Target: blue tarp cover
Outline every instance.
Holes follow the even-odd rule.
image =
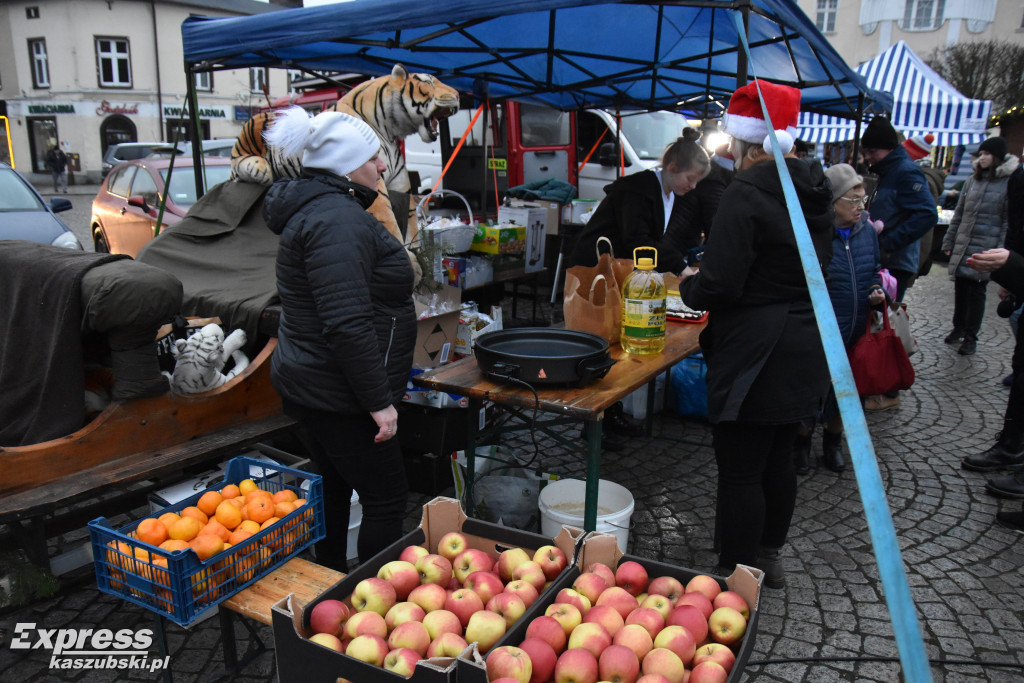
[[[436,3],[415,0],[355,0],[338,4],[285,10],[252,16],[221,18],[191,17],[181,26],[186,67],[196,71],[265,66],[383,75],[399,62],[414,72],[431,73],[460,91],[539,102],[565,110],[589,107],[656,110],[665,109],[718,116],[737,86],[737,71],[742,69],[735,23],[729,15],[743,5],[750,7],[748,36],[753,60],[746,69],[749,76],[801,87],[804,110],[850,117],[856,110],[858,93],[878,110],[888,110],[892,101],[884,94],[870,91],[792,0],[658,0],[647,2],[616,0],[452,0]]]

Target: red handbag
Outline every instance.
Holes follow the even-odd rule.
[[[903,343],[892,328],[888,316],[883,314],[883,327],[877,332],[871,332],[871,314],[868,315],[866,333],[855,343],[848,356],[858,392],[862,396],[884,394],[892,391],[910,389],[915,379],[915,373]]]

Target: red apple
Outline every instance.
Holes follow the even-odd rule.
[[[525,651],[518,647],[505,645],[494,649],[486,658],[486,668],[488,679],[493,680],[505,677],[513,679],[521,683],[529,683],[532,675],[532,663],[530,657]]]
[[[639,624],[648,630],[652,638],[655,638],[664,627],[664,619],[658,611],[652,608],[647,608],[639,607],[629,614],[625,620],[625,625],[634,624]]]
[[[395,560],[384,564],[377,573],[377,578],[385,580],[395,588],[396,596],[398,601],[405,601],[412,589],[421,584],[419,573],[415,566],[407,561]]]
[[[582,615],[579,609],[574,605],[567,603],[560,603],[556,602],[545,608],[545,615],[554,618],[562,627],[567,637],[578,624],[582,623]]]
[[[709,601],[713,601],[715,597],[722,589],[717,580],[710,576],[706,575],[696,575],[687,582],[685,589],[685,593],[699,592],[706,596]]]
[[[613,644],[605,649],[599,656],[599,670],[600,680],[612,683],[634,683],[639,675],[640,671],[640,663],[633,651],[624,646]]]
[[[410,621],[422,622],[426,613],[420,606],[412,602],[398,602],[390,609],[385,616],[385,622],[389,632],[395,628],[399,624]]]
[[[741,639],[746,629],[746,621],[741,613],[732,607],[720,607],[714,611],[708,620],[709,632],[714,640],[725,645],[732,645]]]
[[[463,627],[467,625],[472,614],[484,609],[484,605],[481,599],[474,591],[464,588],[460,588],[447,596],[444,606],[445,610],[451,612],[457,616]]]
[[[685,588],[679,580],[671,576],[659,576],[652,580],[648,586],[648,595],[661,595],[667,597],[674,605],[677,599],[685,593]]]
[[[614,642],[611,637],[601,624],[584,622],[575,628],[569,636],[568,643],[568,649],[581,648],[588,650],[593,653],[595,657],[599,657],[602,651]]]
[[[669,679],[668,679],[660,674],[646,674],[637,679],[637,683],[670,683]]]
[[[511,593],[520,597],[528,608],[539,598],[539,593],[535,587],[525,580],[518,579],[510,582],[505,586],[504,592]]]
[[[383,668],[406,678],[412,677],[417,663],[422,658],[419,652],[407,648],[400,648],[389,651],[384,659]]]
[[[665,648],[674,652],[682,661],[685,665],[691,662],[695,654],[697,643],[693,634],[683,626],[667,626],[658,633],[653,642],[655,648]]]
[[[535,639],[543,641],[549,645],[557,655],[561,653],[566,647],[568,636],[561,624],[551,616],[542,615],[534,618],[528,625],[525,634],[525,639]]]
[[[445,585],[446,590],[449,594],[463,587],[458,580],[453,574],[446,587]]]
[[[599,604],[592,607],[583,618],[583,622],[592,622],[601,624],[609,634],[613,637],[624,624],[624,620],[620,613],[614,608],[608,605],[602,605],[599,598]]]
[[[342,625],[350,615],[350,610],[346,604],[338,600],[327,599],[319,602],[312,609],[310,615],[310,627],[314,632],[340,636],[342,632]]]
[[[556,595],[554,602],[570,604],[577,608],[581,615],[585,615],[591,606],[590,600],[576,590],[569,588],[562,588]]]
[[[545,683],[552,679],[558,655],[549,643],[537,638],[527,637],[519,646],[530,658],[533,670],[529,683]]]
[[[384,639],[375,635],[361,635],[352,639],[345,650],[345,654],[364,662],[380,667],[383,665],[385,658],[389,651],[387,644]]]
[[[623,588],[632,595],[636,596],[646,591],[649,583],[648,571],[640,564],[634,561],[627,561],[619,564],[615,572],[615,585]]]
[[[703,593],[696,592],[692,593],[686,593],[677,600],[676,607],[687,605],[691,605],[699,609],[703,615],[705,620],[709,618],[714,609],[711,599],[707,598]]]
[[[439,609],[427,613],[423,618],[422,622],[426,628],[432,640],[436,639],[444,633],[451,633],[462,636],[463,632],[463,628],[461,622],[457,616],[451,612],[443,609]]]
[[[732,650],[727,646],[716,642],[701,645],[697,650],[691,663],[693,667],[705,661],[713,661],[719,664],[728,672],[733,668],[736,658]]]
[[[387,644],[391,650],[406,648],[416,651],[421,658],[426,656],[427,649],[432,639],[425,626],[421,622],[411,621],[397,625],[387,638]]]
[[[341,640],[336,636],[328,633],[318,632],[311,636],[309,640],[322,646],[341,652],[345,651]]]
[[[589,600],[592,606],[597,601],[599,597],[609,586],[601,576],[595,573],[588,573],[586,572],[579,575],[574,581],[572,585],[572,589],[583,595]]]
[[[403,549],[399,556],[399,560],[408,562],[411,564],[415,565],[418,559],[430,553],[428,550],[422,546],[410,545]]]
[[[646,596],[640,604],[641,608],[652,608],[656,610],[662,615],[663,619],[667,619],[673,608],[671,601],[665,596],[655,594]]]
[[[498,557],[497,566],[499,577],[506,583],[514,579],[512,574],[515,567],[532,560],[530,556],[523,548],[511,548],[503,551]]]
[[[745,620],[749,620],[750,614],[748,603],[739,593],[731,590],[724,590],[713,599],[712,604],[715,609],[722,607],[731,607],[737,610],[743,616]]]
[[[468,647],[468,643],[458,634],[449,632],[445,632],[433,640],[427,650],[427,658],[440,657],[457,657]]]
[[[420,580],[422,584],[434,584],[444,587],[448,585],[453,575],[452,565],[449,560],[440,555],[434,554],[429,554],[420,558],[415,565],[416,568],[420,575]]]
[[[467,576],[464,583],[464,587],[472,590],[477,593],[485,604],[495,595],[504,591],[505,586],[497,575],[489,571],[474,571]]]
[[[692,605],[678,605],[670,614],[666,622],[666,626],[678,625],[684,627],[693,635],[696,642],[701,643],[707,638],[708,632],[707,618],[703,614],[700,609]]]
[[[596,562],[588,565],[584,568],[584,573],[595,573],[603,578],[608,586],[615,586],[615,574],[613,570],[603,563]]]
[[[597,605],[605,605],[611,607],[617,611],[624,620],[632,612],[640,606],[637,599],[621,587],[611,586],[601,593],[596,602]]]
[[[506,632],[507,626],[505,619],[496,613],[485,610],[481,610],[471,616],[465,630],[465,638],[468,643],[477,642],[480,653],[487,653]]]
[[[397,601],[397,596],[395,588],[385,580],[377,578],[368,578],[359,581],[353,590],[351,601],[354,608],[357,612],[372,611],[383,617],[387,612]]]
[[[414,588],[410,593],[407,600],[416,604],[422,608],[428,614],[433,611],[443,609],[448,595],[442,586],[431,583],[427,583]]]
[[[471,548],[467,548],[452,560],[454,575],[464,587],[470,575],[477,572],[491,572],[494,567],[494,562],[491,557],[485,551]]]
[[[690,671],[689,683],[725,683],[728,678],[728,673],[721,665],[716,662],[708,660],[697,665]]]
[[[631,624],[629,625],[624,625],[616,634],[613,639],[613,644],[625,646],[632,650],[641,662],[646,655],[653,647],[653,639],[648,631],[642,626],[638,624]]]
[[[387,634],[387,627],[384,618],[375,612],[358,612],[349,617],[344,626],[344,638],[353,639],[358,636],[363,635],[375,635],[383,639]]]
[[[526,611],[526,605],[518,595],[506,592],[502,592],[492,597],[490,601],[486,604],[486,609],[502,616],[506,621],[507,626],[510,628]]]
[[[590,651],[583,649],[568,649],[560,655],[555,665],[554,678],[554,683],[598,683],[599,669],[598,659]]]
[[[520,565],[514,568],[512,574],[514,580],[524,580],[531,584],[540,593],[543,589],[547,579],[543,570],[539,563],[531,560]]]
[[[567,559],[564,552],[556,546],[552,545],[546,545],[538,548],[533,557],[533,561],[537,562],[542,568],[547,579],[552,580],[562,572],[567,566]]]
[[[455,558],[468,547],[467,541],[464,535],[458,532],[450,532],[443,535],[438,543],[437,554],[441,555],[453,563]]]
[[[673,651],[663,648],[654,648],[643,658],[641,667],[644,674],[655,673],[660,674],[669,679],[670,683],[682,683],[685,679],[685,667],[681,659]]]

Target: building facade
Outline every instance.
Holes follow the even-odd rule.
[[[81,182],[97,182],[102,178],[101,163],[108,146],[121,142],[187,140],[187,129],[181,124],[187,91],[180,26],[189,15],[216,16],[248,15],[282,9],[281,5],[253,0],[7,0],[0,4],[0,114],[8,117],[13,161],[24,174],[47,173],[44,158],[50,146],[58,143],[69,156],[71,177]],[[199,74],[197,80],[200,125],[203,139],[237,137],[242,124],[256,110],[267,105],[266,92],[273,98],[288,93],[288,74],[283,70],[246,69]]]

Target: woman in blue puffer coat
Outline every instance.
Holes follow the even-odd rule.
[[[885,300],[879,273],[880,250],[876,233],[864,208],[866,191],[862,177],[849,164],[836,164],[824,172],[831,184],[836,226],[833,239],[833,256],[827,269],[828,289],[836,318],[845,346],[849,350],[865,332],[870,307],[881,305]],[[842,451],[843,428],[834,389],[829,392],[821,417],[824,424],[822,440],[822,463],[833,472],[842,472],[846,466]],[[794,445],[794,467],[799,474],[806,474],[809,470],[809,464],[813,426],[812,422],[803,424],[799,430]]]

